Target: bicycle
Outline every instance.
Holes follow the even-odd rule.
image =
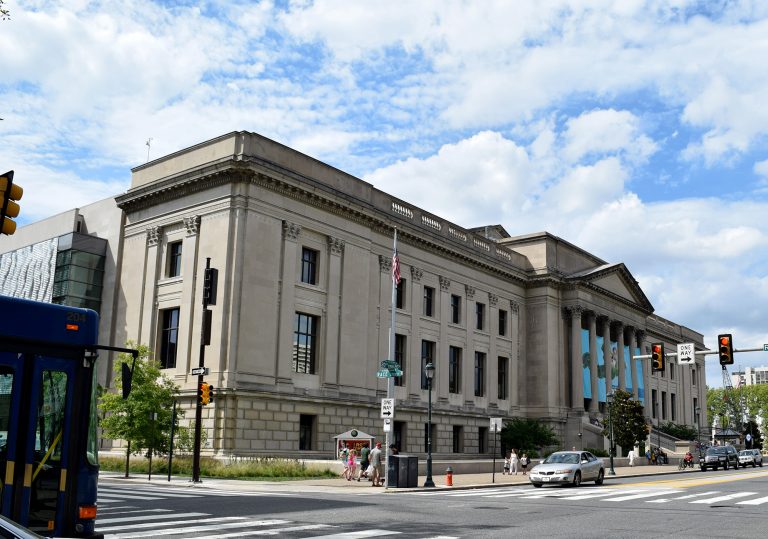
[[[691,470],[694,466],[694,464],[692,460],[691,461],[687,461],[684,459],[680,459],[679,463],[678,464],[678,470],[682,470],[686,468],[691,468]]]

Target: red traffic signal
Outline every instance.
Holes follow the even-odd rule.
[[[719,361],[721,365],[730,365],[734,364],[732,334],[722,334],[718,336],[718,349]]]
[[[665,362],[664,343],[652,343],[651,348],[652,372],[663,372],[665,369]]]

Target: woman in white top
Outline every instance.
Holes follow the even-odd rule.
[[[510,455],[510,473],[514,472],[513,473],[517,476],[518,468],[518,463],[519,461],[518,456],[514,448],[511,452]]]

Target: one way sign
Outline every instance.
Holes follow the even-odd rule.
[[[381,418],[385,419],[389,419],[394,416],[395,400],[394,398],[386,398],[381,400]]]

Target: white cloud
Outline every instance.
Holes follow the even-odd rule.
[[[620,152],[628,156],[631,161],[642,161],[651,155],[656,149],[655,143],[648,137],[640,132],[639,119],[629,111],[618,111],[609,109],[585,112],[578,117],[568,120],[566,132],[564,133],[565,143],[564,156],[572,162],[578,161],[584,157],[593,154],[601,154],[609,152]]]

